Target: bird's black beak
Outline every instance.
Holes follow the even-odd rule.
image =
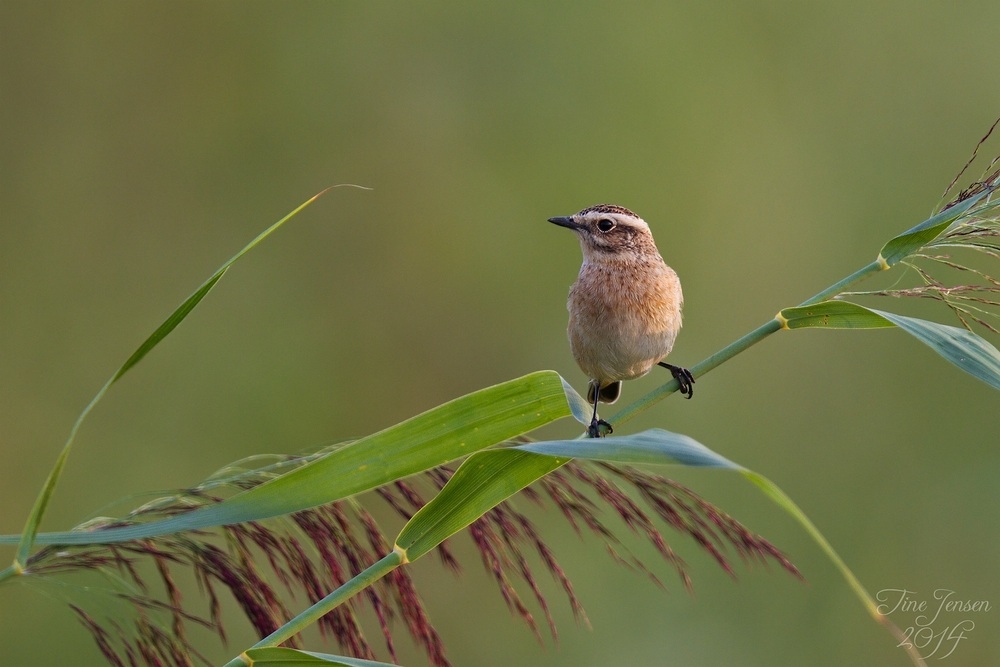
[[[561,216],[557,217],[548,218],[548,221],[557,225],[575,230],[579,229],[580,225],[574,221],[571,216]]]

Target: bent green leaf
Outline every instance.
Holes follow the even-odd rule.
[[[629,436],[582,440],[551,441],[519,445],[515,449],[543,454],[550,454],[631,464],[679,464],[688,466],[721,468],[735,470],[759,489],[801,525],[839,570],[855,594],[870,613],[877,618],[876,606],[870,595],[819,530],[802,510],[775,484],[767,478],[724,457],[688,436],[657,429],[649,430]]]
[[[985,339],[966,329],[898,315],[873,309],[872,310],[927,345],[944,358],[962,370],[979,379],[996,389],[1000,389],[1000,352]]]
[[[182,322],[209,293],[233,264],[289,220],[331,188],[327,188],[302,204],[264,231],[226,262],[179,306],[170,315],[133,353],[102,387],[77,418],[63,447],[35,503],[23,529],[14,563],[15,570],[22,569],[30,553],[47,506],[67,460],[77,433],[84,420],[113,384],[138,363]]]
[[[660,429],[650,429],[645,431],[625,436],[614,436],[603,438],[543,441],[518,445],[512,449],[544,455],[630,464],[649,464],[666,465],[677,464],[695,467],[716,467],[743,470],[741,466],[718,454],[689,436]]]
[[[49,544],[90,544],[118,542],[279,516],[338,500],[463,457],[571,414],[570,400],[564,380],[554,371],[540,371],[465,395],[391,427],[348,444],[312,462],[217,504],[159,521],[98,531],[39,534],[37,542]]]
[[[994,190],[989,188],[940,212],[887,242],[880,251],[879,257],[885,261],[886,265],[891,267],[920,249],[935,239],[955,220],[965,213]]]
[[[787,329],[809,328],[828,328],[841,329],[898,327],[918,339],[955,366],[995,388],[1000,390],[1000,352],[985,339],[966,329],[882,311],[843,301],[826,301],[814,305],[784,309],[778,314]]]

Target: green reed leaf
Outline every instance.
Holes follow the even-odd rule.
[[[553,371],[540,371],[463,396],[396,425],[348,444],[314,461],[219,503],[166,519],[137,525],[89,532],[76,531],[38,535],[38,543],[81,544],[117,542],[261,519],[287,514],[344,498],[463,457],[571,414],[571,390],[561,377]]]
[[[980,336],[966,329],[882,311],[843,301],[826,301],[814,305],[784,309],[778,314],[787,329],[808,328],[827,328],[842,329],[898,327],[918,339],[955,366],[995,388],[1000,390],[1000,351]]]
[[[788,329],[811,328],[858,329],[875,328],[891,328],[894,324],[869,309],[846,301],[832,300],[809,305],[787,308],[780,311],[779,318],[782,322],[783,327]]]
[[[822,534],[799,507],[775,484],[765,477],[718,454],[688,436],[659,429],[651,429],[637,434],[596,439],[556,440],[528,443],[479,453],[469,458],[458,470],[441,492],[418,512],[405,526],[396,541],[396,552],[404,554],[409,562],[417,559],[503,501],[572,458],[606,461],[629,464],[668,464],[729,469],[737,471],[798,522],[834,563],[863,604],[874,616],[875,605],[871,597]]]
[[[21,535],[14,563],[15,570],[20,570],[26,562],[36,538],[37,533],[49,501],[60,478],[77,433],[84,420],[113,384],[138,363],[180,324],[210,292],[232,265],[288,221],[331,188],[327,188],[302,204],[263,232],[227,261],[176,309],[133,353],[102,387],[77,418],[64,445],[35,502]]]
[[[689,436],[660,429],[650,429],[645,431],[624,436],[614,436],[603,438],[543,441],[518,445],[512,449],[538,454],[579,459],[596,460],[627,464],[651,464],[666,465],[677,464],[695,467],[718,467],[742,470],[741,466],[714,452]]]
[[[996,389],[1000,389],[1000,351],[983,338],[966,329],[899,315],[873,309],[872,310],[927,345],[944,358],[959,368]]]
[[[880,251],[879,257],[885,261],[886,265],[891,267],[933,241],[940,234],[955,220],[968,211],[982,199],[992,192],[992,189],[987,189],[940,212],[887,242]]]

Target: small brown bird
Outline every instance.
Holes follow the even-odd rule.
[[[679,383],[681,393],[691,399],[695,378],[688,370],[662,361],[671,351],[681,326],[683,297],[678,276],[662,259],[646,222],[630,210],[616,205],[603,204],[584,209],[575,215],[549,218],[549,222],[574,230],[579,237],[583,255],[583,263],[576,282],[571,287],[567,305],[569,312],[568,335],[574,359],[590,379],[587,396],[594,409],[588,432],[590,437],[601,437],[613,430],[610,424],[597,416],[598,402],[613,403],[619,398],[622,381],[641,377],[657,364],[669,370]]]

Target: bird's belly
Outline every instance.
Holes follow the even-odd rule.
[[[629,322],[618,321],[610,323],[605,320],[587,325],[570,323],[569,336],[573,355],[580,367],[590,378],[606,382],[635,379],[645,374],[672,350],[677,331],[664,326],[656,328],[637,326]]]

